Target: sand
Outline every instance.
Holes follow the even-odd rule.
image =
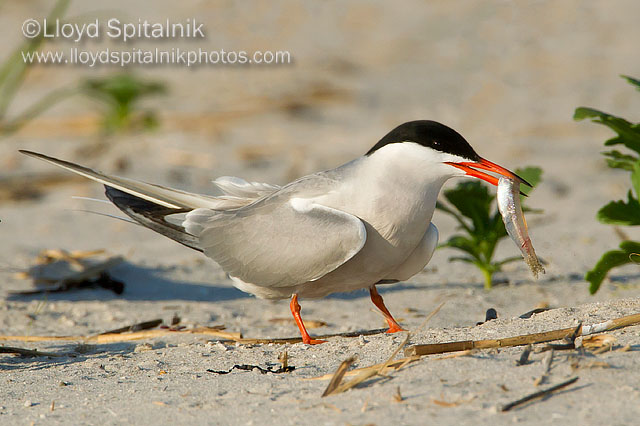
[[[53,168],[17,153],[18,148],[35,150],[125,176],[194,191],[213,192],[210,180],[223,175],[281,184],[306,173],[334,167],[362,154],[393,126],[412,119],[436,119],[460,131],[481,155],[510,169],[536,164],[544,169],[543,181],[527,202],[545,213],[527,216],[532,240],[548,272],[535,282],[522,262],[512,264],[496,277],[505,282],[485,292],[480,272],[466,264],[447,262],[456,252],[440,249],[424,271],[407,282],[379,288],[391,312],[411,333],[409,344],[499,338],[595,323],[640,312],[640,276],[637,265],[616,269],[594,297],[582,277],[605,250],[615,248],[621,240],[612,228],[595,221],[596,210],[610,200],[624,197],[629,186],[627,174],[607,169],[600,154],[609,131],[593,124],[572,122],[573,108],[589,105],[637,121],[640,95],[617,75],[638,73],[639,5],[635,1],[597,2],[467,2],[461,4],[410,2],[402,8],[383,2],[253,2],[250,13],[241,5],[159,2],[153,9],[129,2],[112,2],[107,13],[98,1],[72,4],[69,17],[91,13],[153,19],[197,17],[206,23],[207,37],[202,41],[165,41],[166,46],[290,50],[294,64],[269,67],[139,67],[138,75],[168,83],[170,94],[142,105],[157,110],[162,125],[155,132],[98,137],[98,105],[83,98],[70,98],[0,143],[0,179],[28,180]],[[333,373],[343,360],[356,355],[355,369],[386,361],[407,334],[337,337],[320,346],[218,343],[213,337],[184,333],[131,342],[108,343],[4,341],[5,345],[55,352],[64,356],[31,358],[0,354],[0,424],[423,424],[634,424],[640,414],[639,326],[608,332],[616,339],[614,350],[598,354],[582,350],[556,351],[545,382],[537,386],[548,352],[533,352],[530,365],[515,366],[524,348],[493,349],[441,360],[430,355],[384,378],[373,379],[343,394],[321,398],[328,381],[308,379]],[[116,213],[115,208],[71,196],[103,197],[100,185],[76,180],[42,188],[39,197],[20,200],[0,199],[1,334],[39,336],[70,335],[85,336],[161,317],[167,324],[176,313],[186,327],[222,325],[249,338],[297,337],[286,301],[262,301],[236,290],[220,268],[203,256],[147,230],[80,210]],[[8,292],[33,288],[15,274],[30,267],[41,249],[103,250],[126,259],[110,273],[126,285],[124,294],[94,289],[35,296],[10,296]],[[325,322],[311,334],[328,334],[379,329],[385,324],[363,291],[301,302],[305,319]],[[51,66],[33,69],[10,110],[14,114],[54,88],[119,69]],[[47,3],[1,4],[2,59],[21,41],[20,28],[25,18],[43,16]],[[500,406],[575,376],[579,381],[547,398],[502,413]],[[217,375],[240,364],[277,368],[283,350],[296,370],[279,374],[237,370]],[[455,224],[438,212],[434,218],[443,241],[455,232]],[[507,239],[499,246],[498,257],[516,256],[517,248]],[[518,317],[541,304],[552,309],[527,319]],[[499,318],[478,326],[489,308],[496,308]],[[422,328],[425,317],[443,301],[445,306]],[[637,229],[623,228],[629,238],[640,239]]]

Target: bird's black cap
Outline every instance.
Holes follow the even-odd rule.
[[[438,151],[455,155],[474,161],[479,161],[481,158],[458,132],[440,123],[429,120],[418,120],[404,123],[393,129],[365,154],[370,155],[384,146],[394,143],[412,142]]]

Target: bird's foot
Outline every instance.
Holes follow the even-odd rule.
[[[314,339],[310,338],[310,337],[306,339],[303,336],[303,343],[311,345],[313,345],[325,343],[327,342],[326,340]]]
[[[389,329],[385,332],[388,334],[405,331],[407,331],[407,330],[402,328],[399,324],[396,323],[395,325],[390,325]]]
[[[298,302],[298,298],[297,294],[293,294],[290,304],[290,308],[297,325],[298,325],[302,339],[302,342],[306,344],[313,345],[327,342],[325,340],[313,339],[310,337],[303,322],[300,314],[301,308]]]

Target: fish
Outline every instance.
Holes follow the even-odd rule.
[[[520,183],[512,178],[500,177],[498,184],[497,195],[497,200],[498,208],[505,226],[507,233],[519,248],[525,261],[536,279],[538,278],[539,273],[545,273],[545,270],[538,258],[528,234],[526,220],[522,211],[520,199]]]

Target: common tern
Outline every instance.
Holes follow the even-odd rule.
[[[234,177],[221,177],[212,182],[223,192],[220,196],[202,195],[119,177],[110,176],[76,164],[30,151],[22,152],[104,184],[107,197],[123,212],[139,223],[190,248],[200,251],[219,264],[240,290],[268,299],[290,298],[290,308],[305,344],[314,344],[324,342],[310,337],[301,318],[298,298],[320,298],[335,292],[346,292],[368,288],[372,301],[382,312],[389,326],[388,334],[403,330],[390,313],[376,289],[376,285],[404,281],[423,270],[432,257],[438,241],[438,230],[431,221],[440,189],[450,177],[474,176],[497,186],[498,179],[487,171],[527,184],[524,180],[512,172],[479,156],[465,139],[453,129],[434,121],[420,120],[403,123],[388,133],[364,155],[337,168],[308,175],[282,186],[247,181]]]

